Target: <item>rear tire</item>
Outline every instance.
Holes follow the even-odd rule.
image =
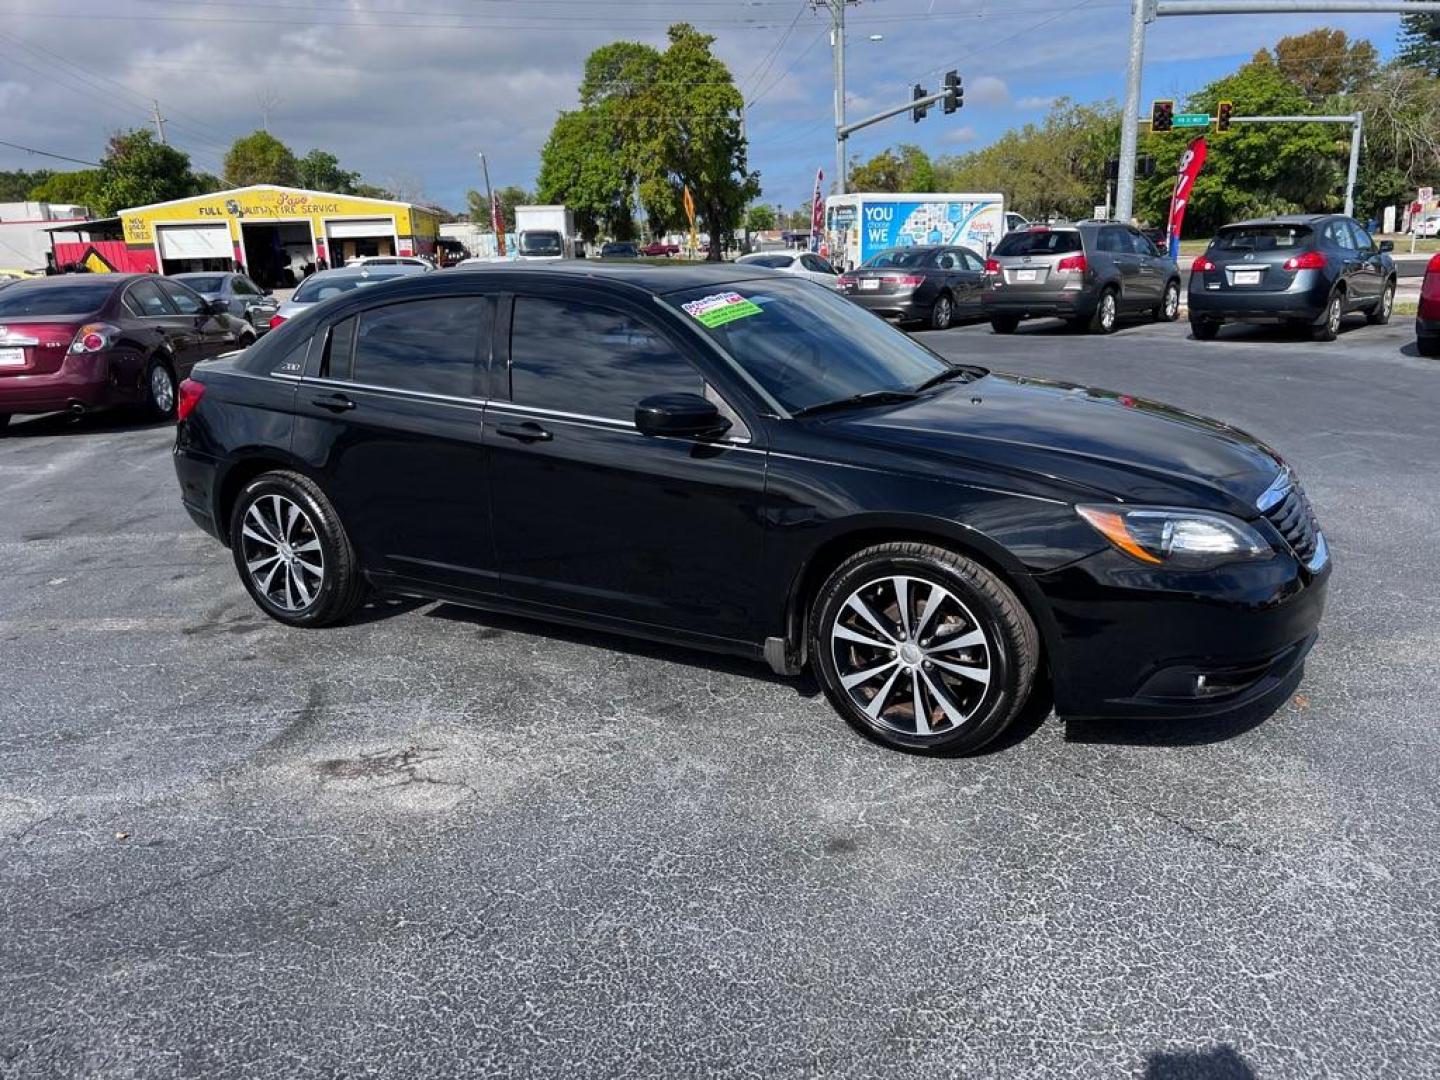
[[[952,325],[954,318],[954,301],[948,293],[942,293],[936,300],[931,310],[929,322],[932,329],[939,330],[946,330]]]
[[[1343,319],[1344,309],[1344,294],[1336,291],[1329,299],[1322,321],[1317,325],[1312,326],[1311,331],[1312,340],[1319,342],[1332,342],[1338,337],[1340,325]]]
[[[151,420],[162,421],[172,419],[175,415],[177,395],[177,386],[175,374],[166,361],[159,357],[152,357],[147,366],[144,377],[145,409],[146,414]]]
[[[363,603],[367,590],[355,550],[332,505],[317,485],[303,475],[288,470],[262,474],[247,485],[236,501],[229,525],[232,555],[242,583],[260,608],[277,621],[296,627],[323,627],[345,620]]]
[[[990,570],[953,551],[924,543],[887,543],[868,548],[850,557],[830,575],[811,604],[808,630],[810,663],[830,702],[856,730],[881,744],[914,752],[937,754],[975,753],[1001,734],[1028,701],[1038,672],[1039,640],[1035,625],[1014,592]]]
[[[1092,333],[1107,335],[1115,331],[1118,319],[1118,296],[1116,290],[1112,287],[1107,287],[1102,293],[1096,305],[1095,310],[1090,319],[1089,328]]]
[[[1004,335],[1013,334],[1018,326],[1021,318],[1014,316],[992,316],[990,320],[992,332]]]
[[[1385,325],[1389,323],[1393,310],[1396,287],[1394,280],[1387,283],[1374,307],[1367,315],[1367,321],[1372,325]]]
[[[1221,324],[1213,320],[1207,319],[1191,319],[1190,324],[1191,334],[1194,339],[1202,341],[1211,341],[1217,336]]]
[[[8,425],[12,414],[0,413],[0,435],[3,435]]]
[[[1180,287],[1178,281],[1173,280],[1167,283],[1160,303],[1155,310],[1154,317],[1158,322],[1173,322],[1178,320],[1180,301]]]

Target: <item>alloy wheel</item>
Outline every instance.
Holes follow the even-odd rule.
[[[1164,299],[1164,316],[1167,321],[1172,321],[1178,316],[1179,302],[1179,288],[1173,285],[1167,287]]]
[[[830,628],[832,656],[841,687],[871,724],[910,736],[946,735],[965,724],[983,704],[992,677],[992,644],[971,610],[949,589],[926,579],[903,574],[872,580],[850,594]]]
[[[941,296],[936,302],[932,321],[936,329],[947,329],[951,323],[953,315],[953,308],[949,296]]]
[[[157,412],[163,415],[169,415],[175,403],[175,388],[173,380],[167,368],[160,364],[156,364],[151,371],[149,388],[152,402]]]
[[[267,494],[257,499],[246,509],[241,530],[245,565],[256,590],[275,606],[287,612],[300,612],[314,604],[324,582],[324,558],[319,536],[308,513],[294,501],[277,494]]]
[[[1393,285],[1388,287],[1382,292],[1381,307],[1381,314],[1383,318],[1388,320],[1392,312],[1396,289]]]
[[[1114,326],[1116,315],[1116,305],[1113,293],[1107,292],[1101,296],[1100,305],[1100,313],[1099,324],[1102,330],[1107,332]]]
[[[1327,313],[1327,321],[1330,332],[1333,335],[1338,334],[1342,319],[1342,307],[1339,297],[1335,297],[1332,301],[1329,309]]]

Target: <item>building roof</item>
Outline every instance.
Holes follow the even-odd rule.
[[[233,197],[249,192],[272,191],[312,197],[331,198],[341,198],[405,208],[414,211],[433,214],[437,212],[431,208],[397,200],[295,188],[271,184],[256,184],[242,187],[206,193],[118,210],[119,215],[129,215],[149,210],[195,202]]]
[[[97,227],[112,226],[119,226],[121,222],[120,216],[90,219],[73,219],[59,222],[42,230],[47,232],[84,231]]]

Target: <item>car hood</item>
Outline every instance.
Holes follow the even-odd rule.
[[[945,384],[944,389],[889,408],[840,414],[831,432],[896,449],[967,462],[982,461],[986,467],[1028,477],[1030,489],[1065,499],[1105,496],[1129,502],[1170,503],[1254,516],[1256,498],[1269,486],[1283,462],[1269,446],[1228,424],[1144,398],[1052,380],[993,373],[974,382]]]

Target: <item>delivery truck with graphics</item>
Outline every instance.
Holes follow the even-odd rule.
[[[968,247],[984,257],[1003,235],[1007,226],[1003,194],[939,193],[849,193],[830,196],[826,201],[824,252],[835,266],[849,271],[887,248],[935,245],[955,245]]]

